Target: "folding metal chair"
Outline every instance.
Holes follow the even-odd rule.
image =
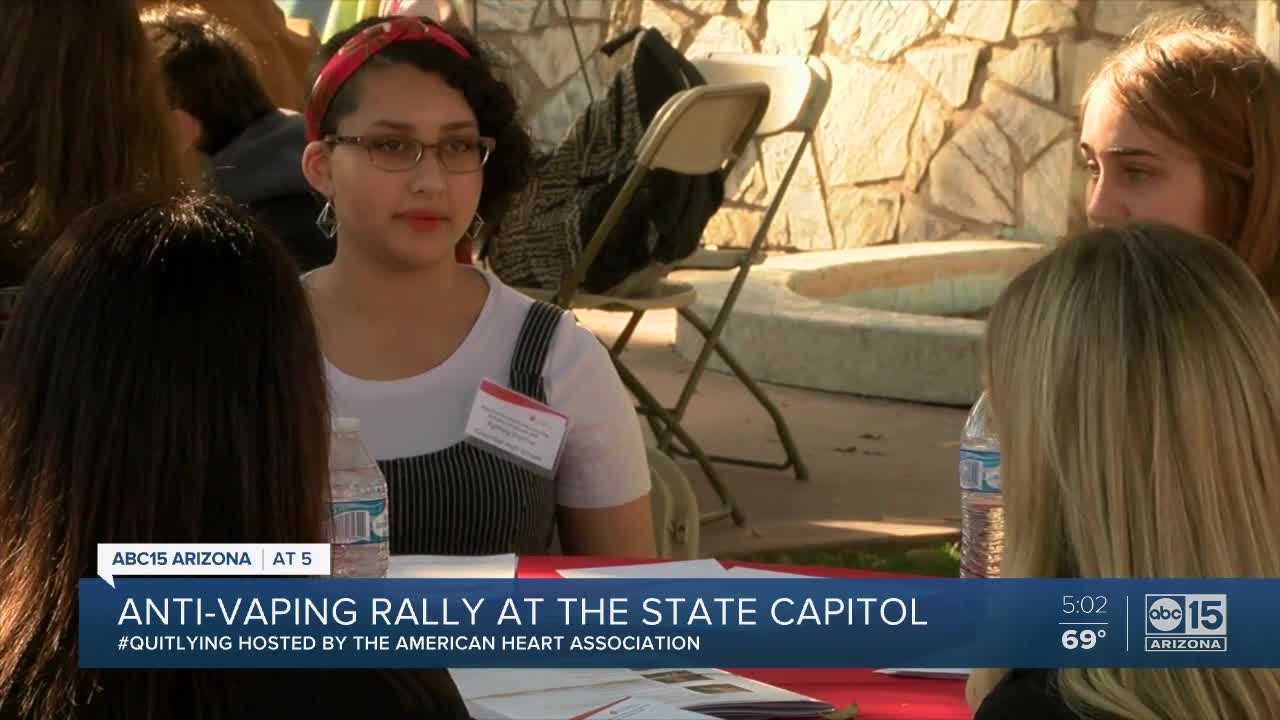
[[[704,341],[672,413],[675,419],[682,420],[714,351],[771,417],[786,454],[786,461],[777,463],[745,458],[714,455],[708,457],[714,462],[775,470],[793,469],[797,480],[807,480],[808,474],[788,426],[779,409],[720,340],[752,266],[764,261],[763,247],[771,225],[806,149],[810,146],[814,132],[830,95],[831,79],[827,66],[817,57],[724,53],[715,53],[692,60],[711,85],[747,82],[763,82],[771,89],[769,106],[757,130],[757,139],[797,132],[801,138],[787,167],[780,179],[749,247],[745,249],[701,249],[688,259],[677,263],[676,269],[734,271],[735,275],[723,302],[711,323],[707,323],[688,306],[678,308],[679,316],[701,334]],[[673,448],[670,433],[658,436],[659,447],[664,450],[687,455],[681,448]]]
[[[635,165],[575,264],[564,271],[560,287],[553,290],[521,288],[524,293],[570,310],[590,309],[632,313],[626,329],[609,351],[620,377],[638,401],[637,411],[648,419],[656,435],[674,436],[703,471],[722,503],[721,508],[701,514],[702,523],[730,517],[739,525],[746,521],[710,459],[680,423],[621,360],[619,355],[646,311],[686,308],[696,299],[691,285],[660,280],[645,294],[621,296],[578,292],[585,275],[648,173],[658,168],[693,176],[728,170],[744,151],[765,114],[770,95],[769,87],[761,82],[704,85],[677,93],[659,110],[638,145]]]

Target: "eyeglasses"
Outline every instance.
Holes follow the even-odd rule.
[[[357,145],[365,148],[373,165],[386,171],[403,172],[417,167],[428,150],[433,151],[441,168],[448,173],[457,174],[479,173],[497,142],[491,138],[450,138],[431,144],[423,143],[410,137],[392,135],[374,136],[332,136],[325,137],[325,142],[331,145]]]

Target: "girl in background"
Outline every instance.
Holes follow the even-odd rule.
[[[1064,244],[1014,280],[991,310],[985,342],[986,385],[1002,449],[1007,536],[1001,576],[1015,578],[1279,578],[1280,488],[1274,483],[1280,467],[1280,366],[1270,360],[1280,354],[1280,319],[1248,267],[1225,244],[1169,226],[1140,224],[1091,231]],[[1273,669],[1077,669],[973,672],[968,694],[980,720],[1012,718],[1236,719],[1280,717],[1280,674]]]
[[[1280,299],[1280,120],[1280,73],[1248,32],[1218,13],[1201,12],[1190,15],[1160,16],[1134,31],[1127,44],[1111,57],[1093,79],[1082,99],[1081,153],[1091,175],[1086,192],[1088,221],[1093,228],[1138,219],[1163,222],[1216,238],[1234,251],[1261,280],[1273,302]]]

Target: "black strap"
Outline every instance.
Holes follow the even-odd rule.
[[[510,387],[514,390],[541,402],[546,402],[543,369],[556,331],[559,326],[564,311],[560,307],[536,300],[529,309],[519,334],[512,356],[510,375]]]

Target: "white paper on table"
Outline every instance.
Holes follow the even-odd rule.
[[[739,566],[728,568],[727,573],[730,577],[747,578],[758,578],[762,579],[773,578],[788,578],[819,579],[813,576],[747,567]]]
[[[717,669],[484,669],[454,668],[449,671],[468,708],[476,720],[522,720],[530,718],[575,718],[625,698],[662,705],[721,718],[734,718],[738,720],[764,720],[768,718],[811,718],[834,710],[831,704]],[[609,715],[588,716],[612,720]],[[659,714],[652,717],[671,717]]]
[[[874,673],[897,676],[942,679],[966,679],[970,673],[970,669],[942,668],[888,668],[875,670]]]
[[[470,720],[515,720],[515,719],[501,712],[496,708],[490,706],[484,702],[476,700],[463,700]]]
[[[714,720],[711,716],[683,709],[667,704],[633,698],[628,698],[614,705],[607,706],[597,712],[586,715],[575,716],[574,720]]]
[[[583,568],[558,570],[560,577],[572,579],[597,578],[624,579],[688,579],[721,578],[727,576],[728,572],[716,559],[700,559],[694,560]]]
[[[406,555],[397,555],[390,558],[387,573],[387,578],[419,578],[470,579],[474,578],[493,579],[513,579],[516,575],[517,556],[513,554],[484,556]]]
[[[571,702],[560,705],[539,705],[537,712],[551,713],[548,717],[562,718],[566,720],[715,720],[712,716],[686,710],[667,704],[630,697],[623,697],[605,704],[585,708]],[[467,707],[473,720],[518,720],[528,716],[527,698],[519,697],[467,702]]]

